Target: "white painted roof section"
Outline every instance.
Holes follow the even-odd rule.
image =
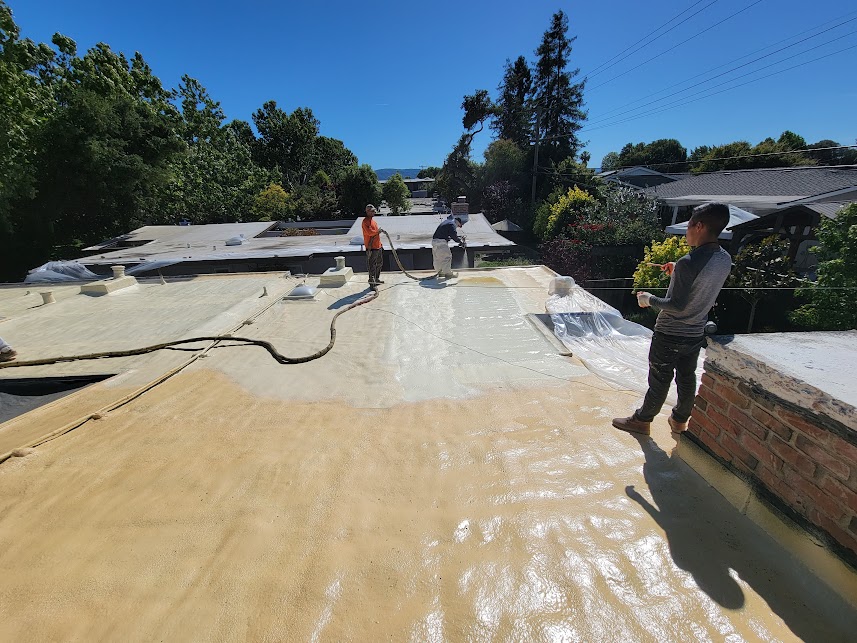
[[[190,226],[150,226],[138,229],[123,238],[124,241],[146,240],[150,242],[140,246],[101,253],[82,258],[80,262],[88,265],[137,264],[143,262],[219,261],[281,257],[303,257],[311,254],[364,252],[362,245],[350,243],[356,238],[362,238],[362,217],[354,222],[348,234],[255,238],[275,224],[268,222]],[[430,248],[433,233],[447,215],[412,215],[408,216],[376,216],[380,227],[388,231],[399,249]],[[466,235],[469,247],[501,247],[516,245],[495,232],[482,214],[472,214],[460,232]],[[227,240],[241,234],[245,234],[245,242],[239,245],[226,245]],[[390,249],[387,239],[382,236],[383,247]]]
[[[178,244],[205,245],[222,244],[228,239],[242,234],[248,239],[257,236],[277,224],[270,222],[257,222],[177,226],[145,226],[121,236],[90,247],[84,250],[109,250],[110,246],[118,242],[123,243],[141,241],[151,241],[160,247],[165,247]]]
[[[386,230],[390,235],[397,248],[406,249],[431,248],[433,235],[437,227],[450,215],[440,214],[432,215],[392,216],[375,216],[379,228]],[[466,236],[468,247],[499,247],[516,245],[512,241],[505,239],[493,229],[482,213],[461,215],[466,221],[458,233]],[[363,216],[355,222],[349,232],[350,236],[362,236],[362,226]],[[381,238],[385,248],[390,246],[383,234]]]
[[[706,357],[713,363],[746,380],[750,380],[772,394],[837,420],[857,431],[857,389],[854,385],[854,365],[857,361],[857,331],[838,332],[772,333],[741,335],[726,340],[719,338],[709,342]]]

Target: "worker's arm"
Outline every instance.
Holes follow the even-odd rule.
[[[672,274],[672,289],[668,297],[657,297],[646,292],[637,293],[638,302],[642,307],[650,306],[670,312],[682,312],[689,302],[690,294],[694,281],[694,276],[689,259],[681,259],[675,265]]]

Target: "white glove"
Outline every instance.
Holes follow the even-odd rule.
[[[652,296],[649,292],[639,292],[636,293],[638,304],[641,308],[645,308],[650,307],[650,300]]]

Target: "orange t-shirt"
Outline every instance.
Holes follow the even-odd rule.
[[[373,217],[372,218],[364,217],[362,224],[362,228],[364,240],[364,244],[367,250],[374,249],[382,249],[382,244],[380,238],[379,230],[378,226]]]

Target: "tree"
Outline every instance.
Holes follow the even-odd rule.
[[[687,150],[675,139],[658,139],[650,143],[626,144],[619,153],[617,167],[647,166],[658,171],[667,172],[681,172],[686,170]]]
[[[774,291],[770,288],[789,288],[795,286],[797,281],[788,260],[789,242],[774,235],[764,239],[759,243],[749,244],[735,256],[733,269],[726,283],[727,287],[743,289],[738,292],[750,305],[746,333],[752,332],[757,307],[760,302],[769,298]]]
[[[639,291],[666,291],[669,285],[670,277],[657,266],[651,264],[663,264],[676,261],[691,251],[685,238],[681,236],[671,236],[662,241],[653,241],[650,246],[645,249],[643,258],[638,265],[634,273],[634,290]]]
[[[360,216],[364,213],[366,204],[378,204],[381,199],[381,193],[376,175],[369,164],[364,164],[359,166],[355,165],[344,169],[340,183],[340,198],[343,212],[354,216]]]
[[[542,42],[536,51],[538,57],[533,81],[534,105],[540,114],[538,138],[542,140],[540,155],[547,165],[549,161],[557,163],[563,159],[576,156],[581,144],[576,135],[586,117],[586,113],[583,109],[583,92],[585,81],[577,83],[571,82],[579,73],[579,69],[567,70],[575,38],[567,38],[568,19],[561,9],[553,15],[550,28],[544,33]]]
[[[559,194],[542,208],[539,209],[534,226],[534,233],[545,241],[562,235],[567,227],[583,216],[585,208],[595,202],[594,196],[576,186],[563,193]]]
[[[532,108],[530,102],[532,87],[532,73],[523,55],[519,56],[514,63],[506,60],[505,71],[503,81],[498,87],[499,94],[496,105],[496,116],[491,125],[497,138],[511,141],[524,150],[529,146],[532,135]]]
[[[178,94],[181,99],[181,108],[183,124],[181,131],[182,136],[186,143],[190,144],[206,142],[214,142],[222,133],[221,127],[224,115],[219,102],[214,101],[199,81],[187,75],[183,75],[178,90]]]
[[[385,182],[382,191],[383,198],[387,203],[391,210],[393,215],[397,215],[401,212],[408,212],[411,208],[410,199],[410,191],[404,182],[400,174],[397,172]]]
[[[344,144],[341,140],[319,135],[315,140],[313,147],[313,157],[309,168],[312,173],[320,170],[331,176],[335,175],[344,168],[358,163],[358,159]]]
[[[600,170],[603,172],[621,168],[621,165],[619,158],[619,154],[615,152],[610,152],[604,156],[601,162]]]
[[[252,212],[255,219],[259,221],[286,220],[291,220],[289,205],[289,196],[279,184],[272,183],[255,197],[252,208]]]
[[[43,125],[36,144],[38,159],[38,194],[27,206],[31,215],[45,222],[45,243],[52,244],[60,239],[78,246],[118,235],[144,223],[157,213],[157,197],[169,180],[171,163],[184,147],[175,129],[182,118],[172,103],[174,93],[163,88],[139,53],[129,60],[123,55],[115,53],[105,43],[99,43],[82,57],[72,57],[55,89],[60,106]]]
[[[306,182],[310,176],[315,143],[318,135],[319,123],[309,108],[298,108],[290,115],[278,107],[275,101],[267,101],[253,115],[253,120],[259,133],[256,145],[256,157],[259,164],[271,170],[277,169],[282,172],[284,181],[290,188]]]
[[[840,147],[840,143],[829,139],[824,139],[810,145],[805,146],[809,149],[820,150],[815,152],[807,152],[806,155],[810,158],[814,159],[818,164],[823,166],[846,165],[850,165],[857,164],[857,149],[824,149],[822,148]]]
[[[483,175],[485,184],[489,184],[504,180],[521,189],[525,188],[529,178],[527,170],[527,154],[513,141],[505,139],[499,139],[492,142],[484,152],[484,158]]]
[[[429,166],[420,170],[418,174],[417,173],[417,178],[434,178],[438,175],[442,168],[435,166]]]
[[[815,287],[802,289],[798,294],[809,298],[809,303],[798,309],[792,317],[794,321],[805,327],[824,330],[844,330],[857,328],[857,308],[854,304],[854,298],[857,291],[857,204],[851,204],[838,212],[835,219],[823,218],[816,232],[820,244],[811,250],[818,254],[819,262],[817,269],[818,279]]]

